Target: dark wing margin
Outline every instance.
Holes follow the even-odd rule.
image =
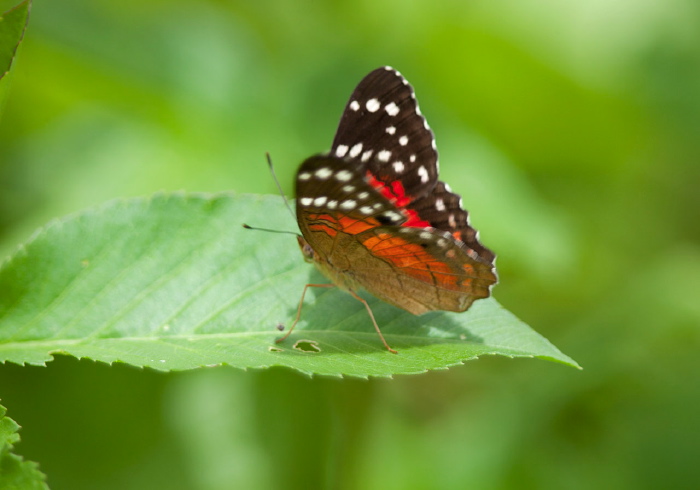
[[[433,134],[421,113],[412,87],[399,72],[390,67],[382,67],[371,72],[358,84],[345,107],[331,149],[331,155],[352,160],[366,165],[373,177],[386,184],[400,183],[404,195],[414,199],[429,194],[438,180],[438,157]]]

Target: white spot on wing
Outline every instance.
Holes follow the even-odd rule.
[[[378,100],[375,98],[371,98],[373,99],[368,100],[366,104],[366,109],[370,112],[375,112],[380,108],[380,104]]]
[[[393,163],[393,168],[396,173],[402,173],[404,170],[404,166],[403,162],[399,161],[397,161]]]
[[[321,196],[314,199],[313,204],[315,207],[319,207],[323,206],[326,202],[327,201],[327,197],[323,196]]]
[[[389,134],[391,135],[395,134],[396,130],[397,129],[393,126],[388,126],[385,131]]]
[[[326,167],[318,168],[315,172],[315,176],[320,179],[324,180],[331,176],[333,172],[330,168]]]
[[[344,192],[349,193],[354,192],[356,188],[352,185],[344,185],[342,189]]]
[[[364,214],[366,214],[368,215],[373,213],[373,209],[369,206],[363,206],[359,208],[359,211]]]
[[[356,201],[352,200],[345,200],[340,203],[340,208],[348,210],[353,209],[356,205]]]
[[[361,152],[363,147],[362,143],[357,143],[351,148],[349,153],[350,157],[354,158],[358,156]]]
[[[371,157],[373,153],[373,150],[367,150],[362,154],[361,159],[362,162],[367,162]]]
[[[446,208],[444,202],[442,198],[438,198],[437,200],[436,198],[435,206],[438,211],[444,211]]]
[[[363,191],[357,195],[358,199],[364,199],[368,197],[369,195],[369,193],[365,191]]]
[[[309,180],[311,177],[311,173],[309,172],[303,172],[298,175],[298,179],[304,181]]]
[[[336,209],[338,202],[335,200],[330,200],[332,201],[328,201],[327,206],[328,209]]]
[[[354,100],[349,104],[349,108],[354,111],[358,111],[360,107],[359,103],[355,100]]]
[[[416,160],[416,155],[414,154],[412,154],[409,159],[411,163],[414,163]]]
[[[313,200],[312,198],[305,197],[300,199],[300,203],[304,206],[308,206],[312,204]]]
[[[427,170],[424,166],[420,166],[418,170],[418,174],[421,180],[421,183],[427,183],[429,180],[429,175]]]
[[[428,231],[424,231],[419,234],[419,237],[426,240],[431,239],[433,235],[429,232]]]
[[[384,213],[384,217],[385,216],[394,222],[399,221],[403,218],[403,215],[397,212],[393,211],[388,211]]]
[[[341,170],[335,174],[336,181],[337,180],[342,182],[346,182],[348,181],[352,178],[352,174],[350,171],[346,170]]]
[[[378,153],[377,158],[381,161],[386,162],[390,159],[391,155],[391,151],[385,150],[383,150]]]
[[[335,151],[336,156],[340,158],[344,157],[347,152],[349,148],[347,145],[339,145],[336,149],[336,153]]]
[[[389,103],[385,107],[386,112],[391,116],[395,116],[399,113],[399,109],[397,105],[393,102]]]
[[[406,146],[406,145],[408,142],[408,137],[404,135],[399,138],[399,144],[402,146]]]

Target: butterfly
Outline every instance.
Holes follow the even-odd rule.
[[[435,310],[465,312],[475,300],[488,297],[492,286],[497,282],[493,253],[479,243],[477,231],[468,224],[468,212],[462,208],[460,196],[454,193],[446,183],[438,180],[438,156],[433,133],[421,113],[412,88],[399,72],[390,67],[381,67],[368,74],[354,90],[345,108],[329,153],[312,156],[301,163],[296,176],[296,213],[301,235],[298,240],[304,259],[313,263],[333,284],[307,284],[303,291],[294,323],[279,342],[287,338],[299,321],[305,294],[309,287],[339,287],[363,303],[384,346],[392,353],[396,353],[385,340],[368,303],[356,293],[363,289],[382,300],[416,315]]]

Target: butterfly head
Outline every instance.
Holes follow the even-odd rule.
[[[300,235],[297,236],[298,243],[302,252],[305,261],[309,263],[313,263],[313,262],[317,261],[316,254],[310,244]]]

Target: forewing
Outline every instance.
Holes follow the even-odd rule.
[[[318,155],[306,160],[299,169],[296,182],[296,195],[297,219],[303,235],[316,251],[326,258],[332,253],[330,245],[317,247],[319,239],[315,238],[313,232],[321,232],[333,238],[340,232],[357,235],[375,227],[386,225],[399,226],[406,220],[406,216],[369,184],[361,168],[354,162],[330,156]]]
[[[351,96],[344,111],[331,148],[332,155],[366,164],[371,176],[377,180],[377,187],[381,184],[387,186],[386,197],[394,197],[398,207],[404,207],[413,200],[429,193],[437,181],[438,169],[434,137],[425,119],[420,113],[413,89],[399,72],[389,67],[383,67],[373,71],[360,82]]]

